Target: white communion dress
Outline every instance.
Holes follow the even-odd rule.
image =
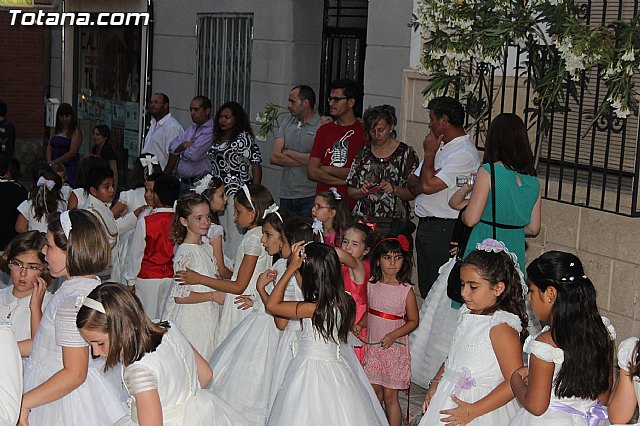
[[[562,398],[555,395],[555,388],[551,394],[549,408],[540,416],[535,416],[522,407],[508,425],[526,426],[530,425],[551,426],[604,426],[610,424],[607,418],[606,408],[597,401],[578,398]],[[529,336],[525,342],[523,349],[526,354],[532,354],[541,360],[554,364],[554,381],[564,362],[564,350],[540,341],[535,340],[535,336]],[[603,317],[603,321],[611,334],[615,336],[615,332],[608,319]],[[542,332],[549,331],[549,326],[542,328]]]
[[[370,384],[362,382],[362,377],[354,368],[357,361],[352,347],[326,340],[315,331],[309,318],[304,317],[297,341],[293,345],[293,358],[289,364],[282,384],[274,401],[267,424],[274,426],[294,425],[317,426],[333,425],[350,426],[372,426],[388,424],[378,401],[373,394]]]
[[[638,342],[638,337],[629,337],[620,343],[618,351],[618,366],[629,374],[630,367],[634,362],[635,348]],[[632,377],[633,386],[637,401],[640,403],[640,378],[636,376]],[[640,425],[640,423],[633,423],[637,426]]]
[[[201,389],[198,380],[198,371],[193,349],[188,341],[176,325],[170,323],[170,327],[155,351],[146,354],[139,360],[124,368],[123,376],[125,384],[131,395],[129,402],[129,414],[117,421],[116,426],[139,425],[135,394],[151,390],[157,390],[162,408],[164,426],[233,426],[249,424],[242,415],[214,394],[205,389]]]
[[[258,294],[253,300],[253,311],[235,327],[217,348],[210,362],[214,376],[208,387],[228,403],[243,413],[252,424],[259,425],[264,425],[267,418],[270,399],[270,394],[277,349],[281,333],[276,327],[273,316],[267,312],[261,299]],[[286,265],[286,260],[282,259],[274,264],[274,269],[283,269]],[[269,284],[266,289],[269,294],[273,288],[273,284]]]
[[[42,384],[63,368],[62,347],[81,348],[89,346],[80,334],[76,326],[76,317],[77,313],[76,302],[78,296],[86,296],[101,282],[97,279],[77,277],[64,282],[56,292],[45,310],[39,327],[34,339],[31,355],[25,364],[24,387],[26,392]],[[126,413],[125,406],[119,398],[119,392],[102,372],[103,360],[90,358],[85,382],[62,398],[32,409],[29,415],[30,426],[51,425],[79,426],[90,425],[111,425]]]
[[[469,403],[473,403],[483,398],[491,392],[505,380],[491,343],[490,330],[495,326],[505,323],[519,333],[522,329],[520,318],[516,315],[503,311],[498,311],[491,315],[482,315],[472,314],[464,304],[460,310],[460,315],[445,365],[445,369],[436,391],[421,421],[419,426],[443,425],[441,418],[448,416],[440,414],[440,411],[454,408],[458,405],[451,399],[451,395],[455,395],[461,400]],[[517,401],[513,399],[505,405],[479,417],[470,422],[468,426],[486,426],[507,425],[519,408]]]
[[[201,284],[189,285],[180,285],[175,281],[167,301],[165,317],[177,324],[194,347],[206,359],[210,359],[216,347],[215,341],[220,315],[220,306],[214,302],[206,302],[186,304],[179,304],[174,301],[176,297],[181,298],[188,297],[192,291],[206,293],[216,291]],[[213,248],[208,244],[188,244],[184,243],[179,245],[174,256],[174,271],[182,271],[188,268],[206,276],[212,277],[217,274],[216,262],[213,256]]]

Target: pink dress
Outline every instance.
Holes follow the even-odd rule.
[[[350,271],[349,267],[342,265],[342,274],[344,283],[345,291],[349,293],[353,298],[356,304],[356,312],[355,323],[357,323],[367,311],[367,285],[370,275],[370,264],[368,260],[363,260],[365,272],[363,283],[355,283],[351,277]],[[354,351],[361,364],[364,359],[364,346],[359,347],[354,347]],[[366,329],[361,330],[361,338],[366,341]]]
[[[411,286],[405,284],[397,285],[391,285],[379,281],[375,283],[368,282],[368,315],[367,342],[380,342],[382,338],[390,332],[406,324],[406,298]],[[411,364],[408,334],[396,340],[401,344],[393,344],[389,349],[382,349],[380,344],[369,344],[365,346],[365,355],[363,367],[371,383],[391,389],[405,389],[409,387],[411,375]]]
[[[328,245],[333,247],[337,247],[340,248],[341,246],[341,239],[335,231],[332,231],[330,235],[326,236],[323,235],[323,242]]]

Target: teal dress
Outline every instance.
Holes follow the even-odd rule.
[[[517,255],[520,268],[524,273],[525,267],[525,237],[524,226],[529,224],[533,208],[540,194],[540,185],[537,177],[523,174],[511,170],[500,164],[495,164],[496,214],[496,222],[500,224],[521,227],[516,229],[506,229],[498,226],[496,230],[497,239],[505,244],[509,251]],[[492,223],[492,204],[491,199],[494,188],[490,188],[487,200],[481,219],[474,227],[471,233],[464,256],[476,248],[476,244],[487,238],[493,238]],[[483,164],[482,166],[490,175],[491,171],[489,164]],[[519,186],[516,176],[520,178]]]

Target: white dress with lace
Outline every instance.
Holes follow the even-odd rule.
[[[88,346],[76,327],[76,300],[78,296],[90,293],[100,282],[96,279],[78,277],[65,281],[57,291],[44,311],[40,325],[33,342],[32,352],[25,364],[24,384],[25,392],[42,384],[63,368],[62,347],[83,348]],[[62,398],[32,409],[29,416],[30,426],[51,425],[79,426],[90,425],[111,425],[126,413],[125,406],[119,399],[118,390],[102,373],[103,361],[89,357],[88,373],[85,382]]]
[[[592,425],[592,423],[588,423],[584,416],[580,415],[572,414],[554,409],[551,406],[545,413],[540,416],[536,416],[530,413],[524,408],[520,409],[509,425],[518,426],[534,425],[555,426],[579,426]],[[523,349],[525,353],[529,355],[533,354],[540,360],[554,364],[554,381],[564,362],[564,350],[534,339],[538,336],[529,336],[525,342]],[[550,404],[557,403],[563,404],[582,413],[586,413],[590,409],[596,405],[597,401],[577,398],[562,398],[555,396],[555,391],[551,393]],[[602,318],[611,333],[615,333],[608,319]],[[600,426],[610,425],[609,420],[603,420],[594,424]],[[545,326],[541,333],[545,332],[549,330],[549,326]]]
[[[162,408],[163,426],[232,426],[249,424],[241,414],[211,392],[200,388],[197,365],[193,350],[188,341],[175,324],[170,324],[171,326],[163,336],[160,344],[155,351],[145,354],[141,359],[126,367],[123,374],[125,384],[131,395],[129,402],[129,414],[117,421],[116,426],[139,425],[135,394],[151,390],[157,390]]]
[[[618,366],[623,370],[629,372],[631,367],[634,363],[633,357],[635,353],[635,349],[639,339],[636,337],[629,337],[620,343],[618,350]],[[640,405],[640,377],[633,375],[632,380],[637,401]],[[635,425],[640,425],[640,423],[635,423]]]
[[[188,297],[191,292],[211,292],[216,291],[201,284],[189,285],[180,285],[174,282],[171,292],[167,301],[165,317],[177,324],[194,347],[206,360],[211,357],[216,347],[215,342],[220,316],[220,306],[214,302],[207,302],[184,304],[175,303],[175,297],[183,298]],[[183,244],[179,245],[174,256],[174,271],[182,271],[188,268],[206,276],[213,277],[218,273],[212,247],[208,244]]]
[[[420,426],[442,425],[441,418],[447,416],[440,414],[440,411],[454,408],[458,405],[450,398],[453,393],[462,401],[473,403],[483,398],[505,380],[502,373],[490,339],[490,329],[498,325],[504,323],[511,327],[519,333],[522,329],[520,318],[514,314],[499,310],[492,315],[480,315],[472,314],[464,304],[460,309],[460,314],[452,341],[448,356],[445,362],[445,369],[436,391],[421,421]],[[516,413],[519,406],[514,398],[505,405],[473,420],[469,426],[487,426],[506,425]]]
[[[272,262],[272,257],[266,251],[260,241],[262,236],[262,226],[257,226],[247,231],[243,237],[236,254],[234,270],[231,280],[236,281],[239,270],[245,255],[258,257],[256,265],[248,285],[243,294],[259,298],[257,293],[255,284],[259,275],[271,266]],[[216,342],[220,344],[238,324],[252,312],[252,308],[245,310],[237,309],[235,302],[236,295],[228,293],[225,298],[225,302],[222,309]]]
[[[288,366],[283,383],[278,392],[272,407],[267,424],[276,426],[287,425],[323,426],[328,425],[355,426],[368,425],[366,426],[388,425],[380,404],[374,395],[370,384],[362,379],[366,380],[366,376],[356,358],[351,346],[326,340],[315,331],[309,318],[304,318],[296,342],[292,345],[293,359]]]
[[[253,311],[233,329],[216,350],[210,362],[214,374],[211,382],[208,387],[228,403],[243,413],[252,424],[263,426],[267,418],[270,399],[270,393],[276,354],[281,333],[276,327],[273,316],[267,312],[261,299],[258,294],[253,300]],[[286,265],[286,260],[280,259],[272,268],[279,269]],[[269,294],[273,290],[273,285],[269,284],[266,289]]]

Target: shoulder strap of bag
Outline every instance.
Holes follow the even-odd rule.
[[[495,171],[494,164],[490,162],[491,178],[491,185],[492,201],[491,199],[492,205],[492,223],[493,239],[495,240],[497,239],[496,228],[496,196],[495,175]]]

